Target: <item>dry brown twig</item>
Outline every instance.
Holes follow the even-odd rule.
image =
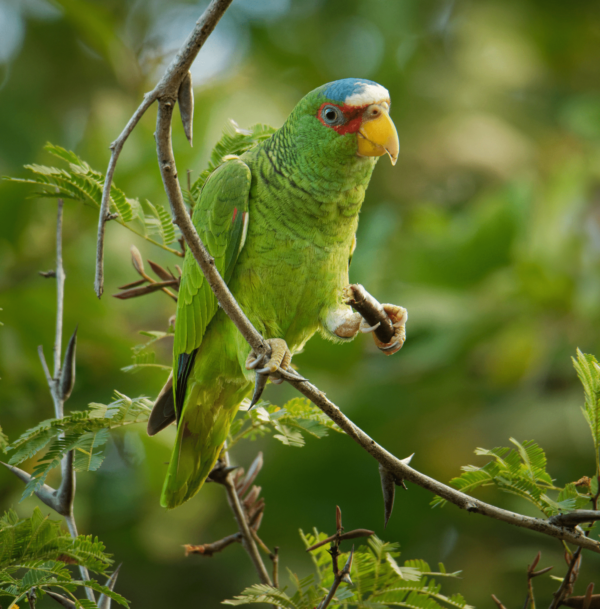
[[[341,554],[338,549],[342,540],[349,539],[372,536],[375,532],[364,529],[358,529],[344,534],[342,522],[342,514],[339,506],[336,506],[336,534],[309,547],[306,551],[309,552],[331,542],[330,548],[328,551],[332,559],[332,568],[334,576],[334,580],[330,589],[325,597],[318,607],[318,609],[326,609],[334,598],[336,592],[339,586],[343,582],[352,584],[350,574],[354,552],[354,545],[343,568],[340,570],[338,564],[338,559]]]

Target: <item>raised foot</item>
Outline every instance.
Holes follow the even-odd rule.
[[[388,343],[384,343],[378,339],[373,331],[373,338],[378,348],[386,355],[390,355],[400,350],[405,342],[406,334],[405,327],[408,317],[407,310],[403,307],[391,304],[381,304],[384,310],[392,322],[394,329],[394,335]],[[371,329],[361,329],[363,331],[368,331]]]
[[[250,405],[249,410],[257,403],[261,396],[268,379],[277,384],[281,383],[284,379],[276,373],[280,370],[286,371],[290,370],[292,355],[284,339],[275,338],[264,341],[270,346],[271,350],[270,356],[258,355],[253,351],[251,351],[245,363],[246,369],[256,371],[255,389]]]

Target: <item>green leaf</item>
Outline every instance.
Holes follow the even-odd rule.
[[[223,604],[231,605],[235,606],[251,604],[268,604],[285,609],[302,609],[283,591],[277,589],[265,584],[257,584],[245,589],[239,596],[233,599],[223,601]]]
[[[25,433],[8,447],[7,451],[15,451],[8,463],[15,465],[34,456],[50,443],[48,450],[38,461],[34,468],[31,479],[26,487],[22,498],[28,497],[43,485],[48,473],[54,468],[59,466],[62,459],[69,451],[74,450],[74,466],[77,471],[96,470],[101,464],[104,457],[99,449],[106,444],[109,437],[109,430],[136,423],[142,423],[147,421],[153,405],[151,401],[143,397],[132,399],[115,391],[115,400],[107,405],[92,403],[87,411],[75,411],[60,419],[50,419],[43,421]]]
[[[28,178],[5,177],[5,179],[13,182],[37,185],[41,189],[35,194],[45,198],[61,198],[74,200],[98,209],[101,205],[103,187],[105,180],[104,174],[91,168],[88,164],[73,152],[52,144],[47,144],[44,149],[69,167],[64,169],[34,164],[24,166],[33,174]],[[155,207],[149,202],[145,203],[151,211],[151,217],[147,218],[139,200],[129,197],[112,182],[110,191],[109,208],[111,212],[117,214],[116,222],[161,248],[180,256],[179,250],[168,247],[168,243],[175,241],[179,233],[171,221],[169,214],[162,206]],[[155,233],[160,235],[162,243],[158,242],[150,236]]]
[[[595,449],[596,467],[596,475],[600,475],[600,368],[596,359],[593,355],[583,354],[578,348],[577,353],[577,359],[573,359],[573,363],[584,389],[585,399],[585,404],[583,410],[584,416],[590,428]]]
[[[94,580],[86,581],[73,580],[68,565],[81,565],[106,577],[112,561],[101,542],[89,536],[79,536],[73,539],[67,531],[61,527],[62,522],[43,515],[39,508],[35,508],[30,518],[20,520],[14,512],[10,511],[4,514],[0,521],[0,595],[12,596],[12,603],[20,602],[34,586],[41,593],[50,587],[71,593],[79,587],[86,586],[105,594],[126,607],[129,605],[125,599]]]

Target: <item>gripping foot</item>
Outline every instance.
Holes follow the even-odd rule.
[[[277,384],[281,383],[284,380],[274,374],[280,369],[286,371],[289,369],[291,363],[292,355],[284,339],[266,339],[266,341],[271,348],[270,356],[258,355],[252,350],[249,354],[245,365],[247,370],[256,370],[256,375],[255,388],[249,409],[253,408],[260,398],[268,379]]]

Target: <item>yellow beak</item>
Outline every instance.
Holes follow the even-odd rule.
[[[394,124],[390,118],[387,110],[380,106],[380,111],[377,117],[364,122],[358,133],[358,154],[362,156],[381,156],[387,153],[391,160],[392,165],[395,165],[399,154],[399,138]]]

